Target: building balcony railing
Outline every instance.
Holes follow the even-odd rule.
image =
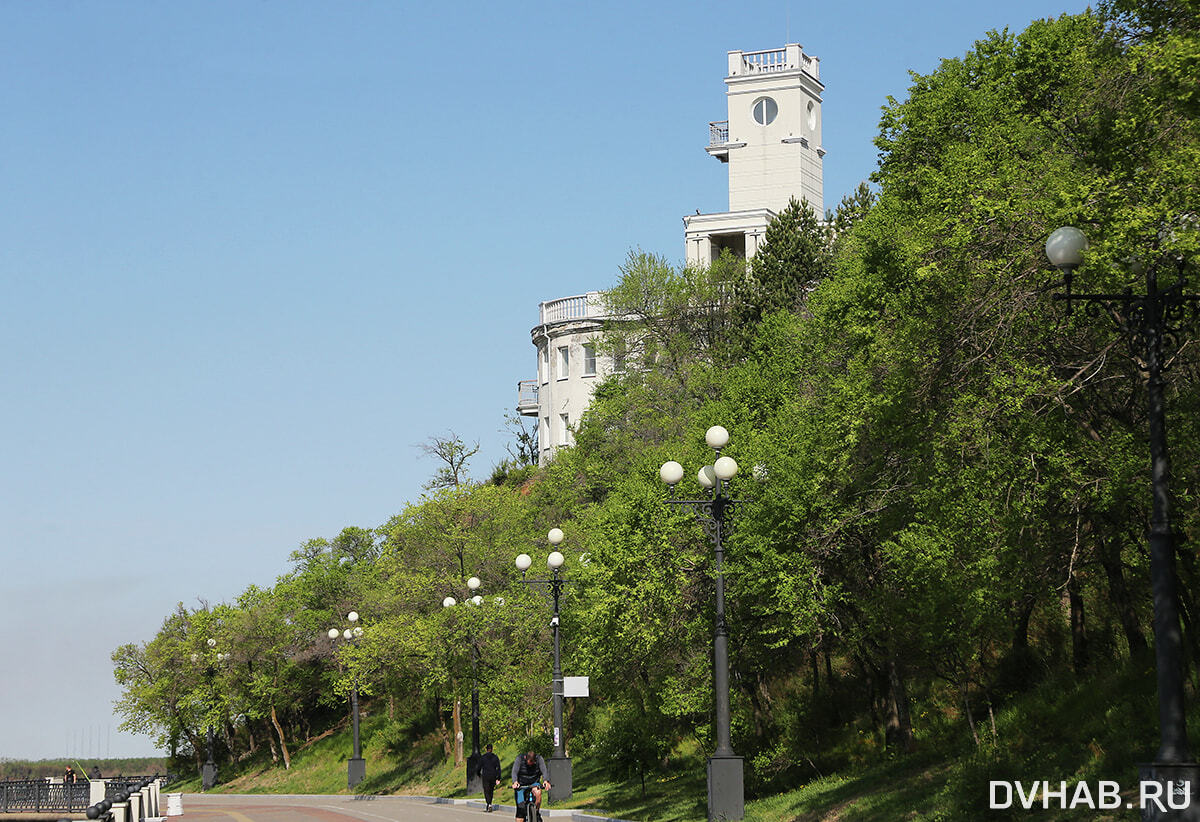
[[[601,292],[594,291],[581,295],[561,298],[540,303],[540,325],[571,320],[596,319],[604,319],[607,315],[604,305]]]
[[[524,416],[538,416],[539,403],[539,389],[537,380],[520,380],[518,384],[518,394],[517,409],[518,413]]]
[[[709,123],[710,132],[709,141],[709,146],[720,146],[729,143],[729,123],[727,119],[726,121],[715,121]]]

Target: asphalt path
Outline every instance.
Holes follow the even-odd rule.
[[[167,819],[185,822],[462,822],[505,821],[514,820],[515,810],[511,805],[486,813],[481,802],[447,804],[421,797],[359,797],[335,795],[307,796],[273,795],[185,794],[183,798],[183,815]],[[547,812],[544,808],[542,814],[547,822],[557,817],[561,820],[570,819],[570,811]]]

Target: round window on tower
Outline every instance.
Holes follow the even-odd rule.
[[[752,107],[753,117],[756,123],[763,126],[768,125],[773,122],[778,113],[778,107],[776,102],[770,97],[760,97],[753,102]]]

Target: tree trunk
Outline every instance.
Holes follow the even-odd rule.
[[[809,655],[812,683],[812,698],[814,703],[819,699],[820,693],[820,687],[819,683],[820,675],[817,651],[815,649],[810,651]]]
[[[453,750],[451,744],[449,732],[446,726],[444,713],[441,707],[442,700],[438,697],[435,697],[435,710],[438,720],[440,734],[442,738],[444,751],[444,756],[450,756]]]
[[[888,746],[897,745],[905,752],[910,752],[913,748],[913,736],[907,691],[900,663],[893,656],[889,655],[887,666],[888,687],[887,722],[885,739]]]
[[[1099,537],[1096,552],[1107,578],[1111,602],[1118,615],[1131,657],[1143,655],[1147,649],[1147,644],[1138,621],[1132,598],[1124,576],[1118,543]]]
[[[453,705],[452,718],[454,738],[454,764],[458,766],[463,764],[465,760],[464,755],[464,736],[462,728],[461,708],[462,702],[456,695]]]
[[[840,712],[837,688],[832,667],[830,652],[827,643],[823,650],[826,674],[829,696],[829,702],[833,724],[836,726],[841,726]]]
[[[290,754],[286,742],[283,729],[278,718],[275,706],[272,704],[270,715],[271,721],[278,735],[281,750],[284,763],[285,769],[290,769]]]
[[[1083,676],[1088,666],[1089,659],[1085,620],[1084,602],[1080,591],[1077,577],[1073,570],[1067,584],[1067,593],[1069,608],[1072,645],[1072,657],[1073,669],[1077,677]]]
[[[968,689],[966,681],[964,679],[961,690],[965,713],[974,742],[977,748],[981,745],[973,718],[973,714],[971,710]]]

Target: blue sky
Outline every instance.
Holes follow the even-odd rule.
[[[250,584],[270,585],[300,542],[351,526],[376,527],[414,498],[436,467],[413,446],[450,430],[482,445],[471,472],[483,478],[504,455],[503,415],[514,406],[516,382],[536,372],[530,334],[539,301],[611,286],[628,250],[637,247],[682,260],[682,215],[727,208],[726,168],[705,154],[708,121],[725,119],[725,51],[776,48],[791,40],[822,59],[826,206],[831,207],[875,169],[873,138],[886,96],[904,97],[912,70],[924,73],[967,50],[986,31],[1085,8],[1065,0],[1018,0],[1006,3],[602,3],[27,2],[0,0],[0,537],[4,542],[0,603],[8,664],[0,674],[0,757],[151,755],[151,741],[118,732],[109,654],[119,643],[150,639],[174,604],[228,600]]]

